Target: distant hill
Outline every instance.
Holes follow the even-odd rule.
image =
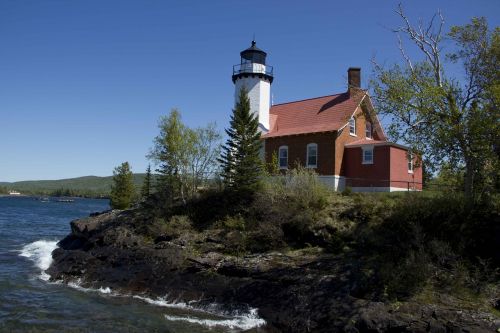
[[[38,180],[32,181],[6,182],[0,182],[0,194],[2,189],[5,191],[15,190],[25,194],[50,195],[65,195],[69,194],[87,196],[105,196],[109,195],[112,183],[112,176],[105,177],[91,176],[85,176],[83,177],[55,180]],[[134,183],[137,189],[140,189],[143,183],[145,175],[144,173],[140,173],[136,174],[133,174]]]

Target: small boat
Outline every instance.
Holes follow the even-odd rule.
[[[56,200],[58,202],[69,203],[74,202],[74,199],[61,198]]]
[[[21,194],[20,192],[16,191],[9,191],[8,195],[9,194],[11,196],[20,196]]]

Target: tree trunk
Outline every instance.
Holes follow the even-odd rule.
[[[465,168],[466,168],[465,172],[464,187],[464,191],[466,199],[470,202],[472,202],[474,198],[474,163],[471,158],[466,158],[465,161]]]

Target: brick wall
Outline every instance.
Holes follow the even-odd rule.
[[[343,175],[343,169],[346,168],[342,165],[345,161],[344,154],[344,148],[345,144],[356,141],[361,140],[366,138],[365,125],[366,127],[366,113],[362,108],[358,108],[354,116],[356,120],[356,135],[354,136],[350,134],[349,125],[344,128],[338,136],[335,149],[336,153],[335,160],[335,175]],[[380,140],[377,133],[373,133],[373,140]]]
[[[318,146],[318,166],[315,170],[321,175],[343,175],[343,170],[345,170],[344,145],[348,143],[364,139],[366,138],[366,134],[365,130],[367,114],[360,106],[354,116],[356,120],[356,136],[350,135],[349,130],[349,126],[347,126],[338,134],[334,132],[316,133],[268,138],[265,143],[266,161],[271,162],[273,151],[277,154],[280,146],[288,146],[288,160],[289,168],[294,167],[297,162],[304,166],[306,165],[307,148],[307,144],[315,142]],[[373,133],[373,139],[380,140],[377,133]],[[385,177],[389,180],[389,174]]]
[[[407,188],[408,186],[413,187],[419,190],[423,189],[422,188],[422,167],[415,165],[420,163],[414,163],[414,168],[413,173],[408,173],[408,161],[407,150],[398,147],[390,146],[390,153],[391,167],[390,171],[391,187],[402,187]]]
[[[317,133],[270,138],[266,139],[265,145],[266,155],[266,161],[270,164],[272,157],[274,151],[277,155],[280,146],[288,146],[288,159],[289,169],[295,166],[297,162],[304,166],[306,165],[307,147],[308,143],[317,143],[318,155],[316,172],[321,175],[333,175],[334,168],[335,148],[335,132],[326,132],[324,133]]]
[[[386,187],[390,186],[389,182],[390,176],[390,146],[373,146],[373,164],[362,164],[362,156],[363,152],[361,147],[354,147],[345,149],[344,156],[344,160],[342,173],[347,179],[347,186],[354,187]]]

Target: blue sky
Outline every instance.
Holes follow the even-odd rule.
[[[123,161],[129,161],[134,172],[144,172],[148,162],[145,157],[157,132],[157,119],[174,107],[179,108],[186,124],[194,127],[215,121],[221,130],[227,125],[233,102],[234,88],[231,79],[232,65],[239,62],[239,52],[249,46],[254,33],[259,47],[268,52],[268,63],[275,67],[275,79],[271,89],[276,103],[331,94],[346,90],[346,69],[351,66],[362,67],[363,87],[367,86],[371,70],[370,59],[374,56],[381,62],[392,63],[400,60],[395,35],[388,30],[401,24],[394,11],[399,1],[189,1],[118,0],[30,1],[1,0],[0,5],[0,181],[15,181],[33,179],[58,179],[88,175],[107,176]],[[413,20],[430,18],[439,7],[446,18],[446,26],[466,24],[472,16],[487,16],[490,26],[500,26],[500,0],[454,1],[402,1],[407,13]]]

